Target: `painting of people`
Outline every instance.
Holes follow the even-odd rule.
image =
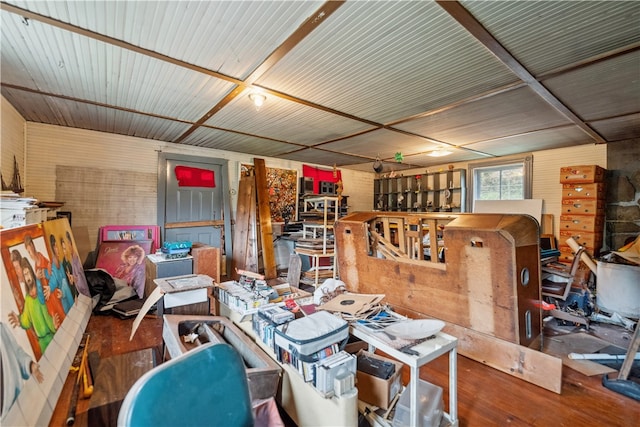
[[[116,278],[126,281],[127,285],[133,288],[136,292],[139,298],[143,298],[146,278],[145,267],[145,263],[146,255],[150,253],[152,245],[152,240],[119,240],[117,241],[105,241],[101,243],[98,252],[96,263],[96,267],[103,269]]]
[[[2,259],[0,266],[0,336],[1,340],[0,353],[3,362],[1,416],[4,422],[14,403],[19,397],[21,391],[30,381],[39,386],[51,372],[51,360],[59,360],[59,357],[51,357],[46,361],[47,373],[41,371],[40,366],[52,346],[57,352],[61,351],[60,340],[56,346],[52,345],[57,333],[62,327],[75,305],[79,294],[90,297],[81,263],[74,262],[74,257],[79,259],[69,224],[66,217],[48,222],[0,230],[0,251]],[[46,384],[51,387],[54,376]],[[68,332],[74,328],[67,327]]]

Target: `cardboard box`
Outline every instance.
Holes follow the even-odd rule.
[[[581,165],[575,166],[562,167],[560,170],[560,183],[576,184],[577,183],[591,183],[602,182],[604,181],[605,169],[596,165]]]
[[[314,297],[311,293],[296,287],[290,285],[286,283],[282,284],[276,285],[271,286],[278,294],[284,300],[293,299],[297,301],[302,301]]]
[[[401,375],[403,364],[400,362],[361,350],[358,355],[363,354],[376,359],[390,362],[396,365],[395,373],[387,380],[373,376],[358,370],[356,373],[356,385],[358,389],[358,399],[383,409],[388,409],[390,404],[402,388]]]

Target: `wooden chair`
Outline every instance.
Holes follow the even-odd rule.
[[[549,314],[555,318],[572,322],[584,324],[589,328],[589,321],[586,317],[577,315],[561,309],[561,307],[568,297],[570,293],[576,277],[580,263],[581,256],[585,249],[584,247],[580,247],[576,253],[570,266],[565,266],[559,263],[553,263],[542,267],[541,294],[555,304],[557,308],[549,310]]]

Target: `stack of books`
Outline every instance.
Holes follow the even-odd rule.
[[[275,336],[275,326],[286,323],[294,319],[295,316],[292,312],[281,306],[276,304],[268,304],[268,305],[258,308],[257,315],[252,316],[252,328],[261,341],[271,349],[275,351],[274,334]]]
[[[136,299],[132,299],[123,301],[118,303],[113,306],[112,311],[120,316],[120,317],[125,318],[135,316],[139,313],[143,305],[147,298],[140,299]]]

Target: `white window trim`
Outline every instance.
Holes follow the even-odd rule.
[[[467,191],[467,205],[472,213],[473,210],[475,193],[475,183],[474,178],[476,169],[499,166],[506,165],[510,165],[516,163],[522,163],[524,167],[524,199],[531,199],[533,193],[532,189],[533,157],[532,153],[524,156],[510,157],[503,157],[489,160],[470,163],[468,164],[467,175],[468,189],[471,191]]]

